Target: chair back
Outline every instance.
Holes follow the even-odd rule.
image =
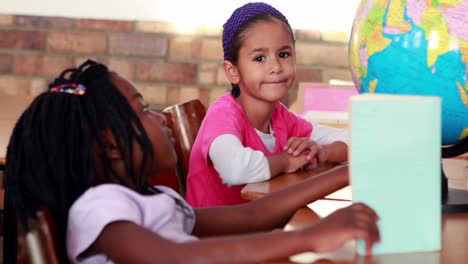
[[[178,162],[177,175],[181,194],[185,197],[186,185],[186,178],[188,174],[190,153],[194,142],[204,117],[206,113],[206,109],[200,100],[196,99],[183,103],[173,105],[163,109],[163,113],[166,117],[169,129],[171,128],[173,136],[175,139],[175,148],[178,158]]]
[[[36,219],[28,219],[28,225],[29,231],[25,233],[19,228],[18,236],[17,259],[17,264],[58,264],[59,254],[58,256],[57,241],[54,226],[51,215],[48,209],[42,209],[36,213]]]

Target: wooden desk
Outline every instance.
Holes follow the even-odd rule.
[[[328,164],[326,165],[322,165],[318,168],[313,170],[303,171],[281,175],[270,180],[261,182],[247,184],[241,191],[241,197],[248,200],[252,200],[257,199],[267,194],[281,189],[286,187],[303,181],[308,178],[316,176],[322,173],[332,169],[339,165],[333,164]],[[349,186],[343,189],[331,194],[325,197],[328,199],[345,200],[351,200],[351,192]]]
[[[367,264],[419,263],[443,264],[460,263],[468,263],[468,214],[442,214],[442,250],[440,251],[397,254],[375,255],[366,257],[355,254],[355,246],[354,242],[350,242],[343,247],[335,251],[323,254],[305,253],[293,256],[288,260],[268,262],[269,263],[284,264],[289,263],[340,264],[348,264],[352,263]],[[308,208],[303,208],[297,211],[285,228],[285,230],[292,230],[313,224],[320,219],[319,215],[315,212]],[[345,201],[328,201],[321,201],[329,204],[335,207],[337,203]]]
[[[346,264],[355,263],[364,264],[425,263],[437,264],[468,263],[468,214],[442,214],[442,250],[431,252],[422,252],[399,254],[375,255],[366,257],[357,255],[354,242],[350,242],[340,249],[335,251],[323,254],[305,253],[294,256],[286,260],[272,261],[268,264],[304,263],[323,264]],[[321,200],[311,204],[307,207],[299,209],[284,228],[286,230],[292,230],[309,226],[317,221],[330,211],[349,205],[351,194],[349,187],[346,187],[344,192],[340,193],[339,199],[330,198]],[[312,171],[307,171],[281,175],[269,181],[247,184],[242,191],[242,196],[246,199],[257,199],[264,195],[296,183],[300,182],[309,177],[313,177],[334,167],[328,166]],[[316,207],[317,202],[327,206],[322,209]],[[328,211],[325,214],[322,210]],[[315,208],[313,210],[308,207]]]

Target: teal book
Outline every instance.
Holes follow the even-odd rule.
[[[441,246],[441,98],[433,96],[411,96],[376,94],[363,94],[350,97],[350,179],[353,203],[362,202],[374,209],[380,217],[378,224],[382,241],[374,245],[372,254],[387,254],[432,251],[440,250]],[[357,240],[358,254],[365,255],[365,241]]]

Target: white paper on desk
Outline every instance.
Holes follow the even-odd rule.
[[[347,207],[348,206],[352,204],[352,202],[350,201],[345,201],[325,200],[318,200],[314,202],[307,205],[307,206],[320,216],[322,218],[341,208]]]
[[[347,200],[351,201],[352,199],[352,190],[351,186],[347,186],[326,196],[325,198],[332,199],[343,200]]]
[[[346,242],[341,248],[334,251],[323,253],[307,252],[291,256],[289,260],[295,263],[313,263],[318,260],[322,259],[333,260],[351,260],[354,258],[356,245],[354,240]]]

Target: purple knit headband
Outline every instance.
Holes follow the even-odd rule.
[[[239,28],[256,16],[268,13],[282,18],[287,21],[286,17],[279,11],[270,5],[262,2],[254,2],[252,3],[248,3],[238,8],[233,12],[231,16],[223,26],[223,43],[224,59],[227,60],[227,53],[234,35],[236,34]]]

